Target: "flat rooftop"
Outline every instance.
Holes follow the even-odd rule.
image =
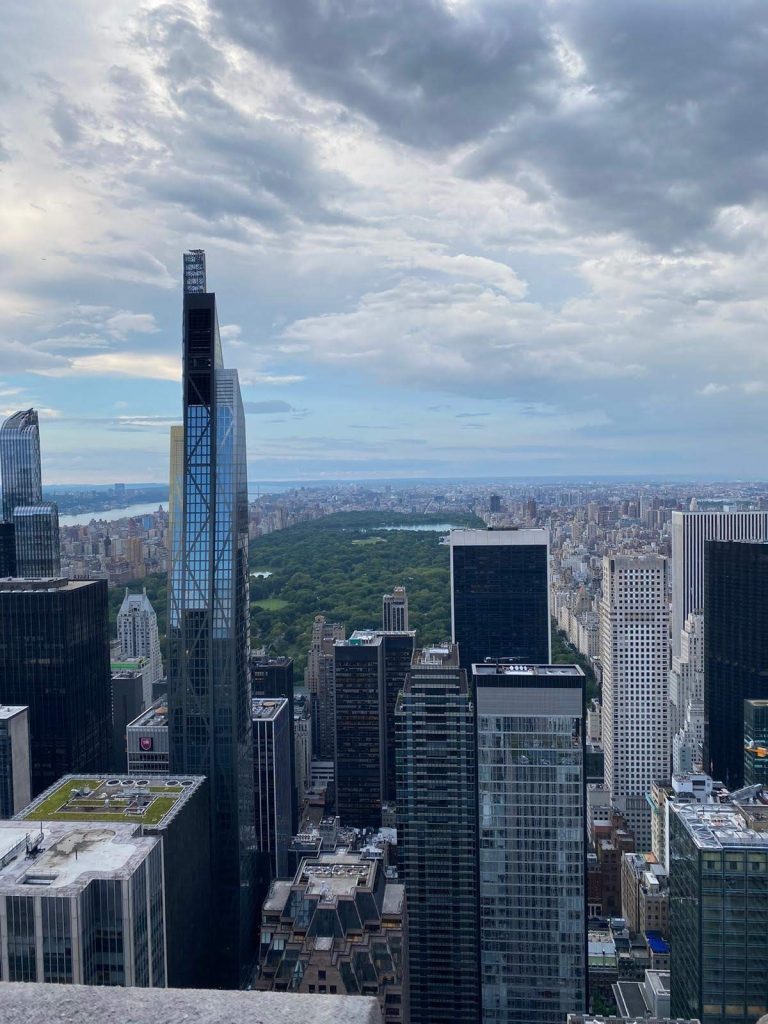
[[[168,707],[167,700],[163,699],[155,702],[152,706],[148,708],[129,724],[127,728],[136,728],[138,729],[151,727],[156,728],[163,728],[168,726]]]
[[[44,822],[33,827],[14,821],[2,820],[0,824],[0,893],[6,894],[21,887],[26,896],[38,891],[69,890],[68,895],[86,886],[95,874],[107,874],[111,876],[129,876],[159,841],[157,837],[137,835],[136,825]]]
[[[383,637],[380,632],[372,630],[356,630],[347,638],[343,640],[334,640],[334,646],[337,647],[377,646],[383,643]]]
[[[705,850],[722,850],[732,847],[750,847],[768,850],[768,834],[761,821],[759,830],[749,826],[749,816],[755,817],[756,805],[748,805],[744,807],[731,803],[703,804],[693,803],[672,803],[670,809],[684,826],[698,849]]]
[[[72,580],[60,577],[53,577],[49,578],[8,578],[0,579],[0,593],[23,592],[73,591],[92,586],[99,581],[90,579],[86,580]]]
[[[273,720],[287,707],[288,703],[287,698],[252,698],[252,720]]]
[[[488,528],[484,529],[462,528],[451,529],[449,536],[450,547],[463,546],[548,545],[549,539],[548,530],[540,528],[522,529],[508,528],[502,529]]]
[[[67,775],[58,781],[15,816],[14,821],[44,822],[129,822],[135,825],[160,826],[166,824],[205,780],[200,776],[154,776],[148,777],[121,775],[83,776]]]
[[[365,996],[307,995],[268,992],[173,989],[151,989],[50,984],[13,983],[0,983],[0,1001],[3,1024],[70,1024],[74,1021],[96,1021],[100,1024],[156,1024],[159,1020],[167,1024],[308,1024],[381,1024],[381,1015],[377,999]]]
[[[5,705],[0,705],[0,721],[10,720],[23,712],[28,711],[28,706],[23,705],[19,706]]]
[[[376,861],[363,860],[356,855],[328,854],[316,858],[303,860],[296,874],[293,885],[305,885],[308,894],[332,897],[353,896],[355,892],[362,888],[370,889],[373,884],[376,867]]]
[[[583,670],[577,664],[546,664],[530,665],[518,663],[503,659],[473,664],[472,669],[473,673],[480,676],[503,675],[518,677],[543,678],[584,677]]]
[[[412,667],[427,666],[438,666],[459,667],[459,656],[458,645],[451,643],[445,644],[422,648],[417,648],[414,652],[411,663]]]

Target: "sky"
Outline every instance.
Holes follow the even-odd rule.
[[[35,405],[40,411],[44,481],[50,484],[167,481],[169,425],[180,420],[181,253],[191,247],[207,250],[208,288],[216,292],[226,365],[239,369],[247,415],[249,480],[664,473],[764,479],[768,373],[768,6],[761,0],[194,0],[179,4],[134,0],[5,0],[0,45],[0,414]]]

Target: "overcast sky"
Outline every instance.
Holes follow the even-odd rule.
[[[209,288],[217,293],[226,364],[239,369],[247,406],[250,480],[587,473],[681,473],[765,478],[768,389],[768,4],[738,0],[204,0],[166,4],[133,0],[5,0],[0,41],[0,412],[39,406],[47,483],[167,480],[168,425],[180,419],[180,254],[189,247],[207,250]]]

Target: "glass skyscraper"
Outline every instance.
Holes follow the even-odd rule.
[[[248,670],[249,644],[247,494],[245,423],[237,372],[223,368],[215,295],[206,291],[205,255],[198,249],[184,255],[183,348],[183,471],[181,508],[173,508],[171,570],[169,581],[169,714],[171,770],[206,775],[211,781],[211,838],[214,920],[211,946],[217,983],[226,988],[249,983],[255,955],[253,894],[255,841],[250,678]]]
[[[21,577],[34,578],[56,577],[61,572],[58,509],[55,504],[41,504],[30,506],[16,506],[13,511],[13,518],[15,538],[16,574]]]
[[[526,666],[488,663],[473,667],[477,708],[481,983],[483,1024],[562,1024],[569,1011],[585,1010],[587,985],[585,873],[584,676],[579,666],[555,665]]]
[[[2,481],[3,520],[8,523],[12,521],[15,507],[41,504],[42,499],[41,465],[38,414],[34,408],[13,413],[0,427],[0,470]]]
[[[546,530],[484,530],[458,529],[450,533],[453,641],[459,645],[461,664],[470,672],[472,665],[486,660],[502,658],[529,664],[547,664],[550,660],[550,627],[548,573],[548,534]]]
[[[396,707],[398,868],[408,894],[411,1008],[411,1024],[477,1024],[480,1020],[480,996],[477,807],[477,771],[475,741],[475,709],[465,670],[459,667],[458,648],[453,645],[416,651]]]

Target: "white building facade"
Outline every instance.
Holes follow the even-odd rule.
[[[157,617],[144,589],[143,594],[130,594],[126,588],[125,596],[117,617],[117,634],[122,657],[127,658],[145,657],[149,660],[151,684],[163,679],[163,673]]]

